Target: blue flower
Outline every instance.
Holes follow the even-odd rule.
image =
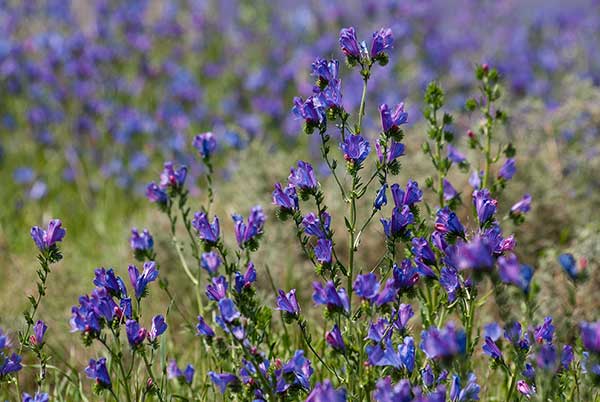
[[[192,383],[195,372],[194,366],[190,364],[189,363],[183,373],[184,379],[187,384],[191,384]]]
[[[106,358],[101,358],[97,360],[90,359],[89,363],[85,370],[86,375],[91,379],[95,379],[98,384],[106,388],[111,388],[111,382],[108,371],[106,365]]]
[[[483,176],[483,172],[481,171],[473,171],[470,176],[468,180],[469,184],[475,189],[477,189],[481,188],[481,183]]]
[[[36,392],[34,396],[33,397],[27,393],[23,393],[22,397],[22,401],[25,402],[48,402],[50,401],[49,394],[45,393]]]
[[[385,182],[378,191],[375,199],[374,202],[373,206],[375,210],[381,210],[381,209],[383,205],[387,205],[387,198],[386,194],[388,185]]]
[[[505,180],[509,180],[513,177],[516,172],[515,160],[511,158],[510,158],[505,161],[505,162],[501,168],[500,168],[498,173],[498,177]]]
[[[318,187],[318,183],[316,178],[314,172],[312,165],[306,162],[299,160],[297,164],[297,169],[291,168],[289,177],[288,178],[288,182],[300,190],[310,192],[315,191]]]
[[[394,283],[395,287],[400,290],[404,290],[411,289],[416,283],[419,279],[419,275],[415,267],[414,267],[409,259],[404,259],[399,267],[394,262],[393,269]]]
[[[387,149],[385,156],[383,147],[378,140],[375,144],[375,146],[378,157],[380,163],[390,163],[399,157],[405,154],[405,148],[404,144],[394,140],[392,140],[390,145]]]
[[[331,217],[328,212],[323,212],[319,219],[315,214],[311,212],[306,215],[303,219],[302,224],[304,228],[304,232],[308,235],[314,236],[320,239],[324,239],[328,237],[328,233],[330,228],[331,221]]]
[[[447,147],[448,155],[448,159],[457,164],[460,164],[466,161],[466,157],[459,151],[454,147],[448,143]]]
[[[491,197],[490,193],[488,189],[483,189],[481,190],[477,190],[473,192],[473,201],[479,221],[480,226],[482,227],[495,216],[496,210],[497,201]]]
[[[461,402],[478,401],[479,399],[480,386],[476,382],[476,377],[472,372],[469,376],[467,385],[463,388],[461,388],[460,379],[457,375],[454,375],[450,392],[450,398],[451,402]]]
[[[48,327],[47,326],[43,321],[39,320],[38,320],[34,326],[33,329],[33,334],[30,338],[30,342],[34,345],[38,347],[42,345],[44,341],[44,337]]]
[[[200,261],[200,266],[210,274],[211,276],[217,274],[219,267],[221,263],[221,259],[217,253],[213,251],[206,253],[202,253]]]
[[[416,348],[415,347],[413,337],[405,337],[402,344],[399,345],[397,351],[393,347],[391,339],[388,337],[385,341],[385,348],[379,343],[375,345],[368,345],[366,348],[369,363],[374,366],[391,366],[399,369],[404,368],[411,372],[412,372],[414,368]]]
[[[344,142],[340,144],[340,147],[344,153],[344,159],[348,162],[354,166],[360,166],[366,158],[370,152],[370,144],[366,139],[359,135],[351,135],[347,136]]]
[[[445,359],[464,354],[466,350],[466,335],[464,330],[457,330],[451,322],[445,328],[439,329],[435,327],[431,327],[426,331],[422,332],[420,348],[424,351],[428,358],[433,359]]]
[[[443,181],[443,192],[444,200],[449,201],[453,199],[458,196],[458,192],[457,191],[448,180],[444,178]]]
[[[213,329],[207,324],[202,316],[198,316],[198,323],[196,327],[198,335],[202,335],[207,337],[210,338],[215,336],[215,333]]]
[[[483,238],[477,237],[468,243],[460,242],[455,248],[452,253],[448,252],[448,258],[457,269],[462,270],[488,270],[493,268],[494,264],[494,259],[488,243]]]
[[[116,276],[113,269],[98,268],[94,271],[95,275],[95,278],[93,282],[96,286],[105,288],[110,294],[116,297],[127,297],[127,291],[125,285],[120,277]]]
[[[358,296],[364,299],[371,301],[377,296],[377,292],[380,285],[375,274],[371,273],[365,274],[357,275],[353,285],[353,289]]]
[[[436,266],[436,258],[435,254],[429,245],[429,244],[425,238],[414,237],[411,242],[412,246],[411,250],[415,257],[424,263],[431,266]]]
[[[130,245],[133,250],[148,251],[153,249],[154,242],[152,236],[147,229],[144,229],[141,235],[135,227],[131,231]]]
[[[246,273],[243,275],[239,272],[235,272],[235,288],[237,293],[241,293],[243,289],[250,287],[252,283],[256,282],[256,271],[252,262],[249,262]]]
[[[313,369],[310,361],[304,355],[304,351],[300,350],[297,350],[292,358],[280,369],[275,371],[275,375],[277,379],[276,386],[276,392],[281,393],[285,392],[292,386],[298,386],[306,390],[310,389],[310,378],[314,370]]]
[[[146,329],[141,327],[137,321],[133,320],[126,320],[126,333],[130,347],[134,348],[140,345],[146,338],[147,333]]]
[[[280,183],[275,183],[275,188],[272,195],[273,204],[278,206],[284,210],[293,212],[298,210],[299,206],[299,202],[297,194],[296,189],[293,185],[289,184],[284,190]]]
[[[373,395],[374,400],[378,402],[410,402],[414,400],[413,397],[411,385],[408,379],[401,380],[393,386],[391,376],[387,376],[378,380]]]
[[[518,216],[526,213],[530,211],[532,198],[530,194],[525,194],[520,200],[511,207],[510,212],[511,216]]]
[[[526,336],[521,337],[522,333],[522,325],[518,322],[508,323],[505,327],[504,336],[505,340],[506,339],[516,348],[524,350],[529,350],[529,342]]]
[[[148,338],[150,342],[154,342],[157,338],[165,332],[167,328],[167,325],[163,316],[161,315],[155,315],[152,320],[152,325],[150,330],[148,333]]]
[[[203,212],[196,212],[192,221],[192,225],[198,233],[200,239],[210,244],[215,244],[218,242],[220,234],[220,229],[219,220],[217,216],[214,217],[212,224],[208,222],[208,216]]]
[[[453,267],[443,267],[440,272],[440,284],[444,289],[447,293],[448,298],[448,302],[451,303],[456,300],[457,292],[460,288],[460,284],[458,275],[457,270]]]
[[[573,361],[574,357],[573,347],[570,345],[564,345],[561,355],[561,365],[564,370],[568,370],[570,365]]]
[[[163,171],[160,176],[160,188],[164,190],[169,189],[173,191],[178,191],[182,189],[184,185],[187,174],[187,167],[182,165],[179,169],[175,169],[172,162],[165,162]]]
[[[584,348],[588,351],[594,353],[600,353],[600,321],[596,322],[587,322],[583,321],[580,325],[581,333],[581,338]]]
[[[235,304],[231,299],[227,298],[222,298],[224,299],[219,300],[218,304],[222,319],[227,323],[230,324],[241,316],[241,315]]]
[[[398,293],[399,289],[395,285],[395,280],[391,278],[387,280],[384,286],[380,291],[374,301],[377,306],[382,306],[393,301]]]
[[[278,291],[279,295],[277,298],[277,309],[285,312],[293,316],[298,316],[300,312],[300,307],[298,304],[296,297],[296,290],[292,289],[287,294],[282,290]]]
[[[344,288],[336,289],[335,285],[332,281],[328,281],[324,288],[320,282],[313,282],[314,293],[313,294],[313,301],[318,305],[326,305],[329,310],[341,310],[347,312],[349,311],[349,302],[348,297]]]
[[[400,331],[404,331],[407,327],[409,320],[414,316],[414,312],[411,305],[402,303],[399,307],[397,313],[394,315],[398,318],[393,322],[395,328]]]
[[[136,266],[130,265],[128,269],[129,274],[132,287],[134,288],[136,298],[139,299],[144,296],[146,289],[148,284],[156,280],[158,276],[159,272],[154,261],[144,262],[143,271],[140,275],[138,268]]]
[[[485,339],[483,347],[482,346],[483,351],[491,357],[496,360],[502,359],[502,353],[492,338],[486,335]]]
[[[243,247],[263,234],[263,229],[266,218],[261,207],[260,206],[256,206],[251,209],[251,212],[248,218],[248,224],[246,225],[242,216],[237,214],[232,215],[232,220],[233,218],[236,238],[239,246]]]
[[[564,253],[559,256],[559,262],[563,269],[567,274],[571,280],[575,281],[581,278],[584,271],[578,269],[578,265],[573,255],[569,253]]]
[[[226,389],[229,384],[239,381],[237,377],[230,373],[216,373],[213,371],[209,371],[209,375],[212,381],[219,389],[222,394],[224,394]]]
[[[526,295],[529,291],[529,287],[534,273],[533,268],[527,265],[523,265],[518,262],[517,258],[514,254],[510,254],[505,257],[503,256],[498,259],[499,272],[501,280],[505,283],[509,283],[519,287]]]
[[[387,104],[381,104],[379,107],[383,132],[387,134],[391,134],[399,131],[401,129],[399,127],[407,122],[408,118],[408,114],[404,110],[404,103],[399,103],[392,111]]]
[[[21,362],[22,358],[18,354],[14,353],[9,357],[4,356],[4,352],[0,351],[0,379],[8,375],[8,374],[15,373],[21,370],[22,368]]]
[[[300,97],[294,97],[294,105],[292,109],[293,114],[298,118],[305,120],[306,124],[310,126],[317,126],[324,122],[326,117],[326,112],[324,106],[318,96],[310,96],[305,101]]]
[[[340,351],[344,351],[346,347],[340,330],[337,324],[335,324],[332,330],[326,333],[326,342],[334,349]]]
[[[443,234],[451,234],[460,237],[464,237],[464,228],[462,224],[458,218],[456,214],[447,207],[439,210],[436,215],[435,230]]]
[[[215,278],[212,278],[211,283],[207,285],[206,290],[206,294],[209,299],[215,301],[219,301],[226,297],[226,293],[228,288],[228,284],[226,279],[223,275]]]
[[[545,370],[552,371],[556,370],[557,354],[556,347],[551,344],[545,344],[540,347],[537,353],[536,358],[537,366]]]
[[[54,246],[57,242],[61,242],[66,234],[66,230],[62,226],[62,222],[58,219],[53,219],[49,222],[47,230],[45,230],[37,226],[31,228],[31,236],[39,250],[43,252],[49,249]]]
[[[383,52],[388,49],[392,47],[394,40],[391,29],[387,28],[381,28],[380,30],[373,33],[373,40],[371,48],[370,53],[371,58],[376,59]]]
[[[166,205],[169,199],[166,191],[159,187],[156,183],[153,182],[147,185],[146,192],[146,196],[150,202],[156,203],[162,206]]]
[[[319,239],[313,250],[315,255],[316,260],[321,264],[326,265],[331,264],[332,260],[332,241],[327,239]]]
[[[327,60],[320,58],[316,58],[312,65],[312,71],[311,75],[317,78],[317,79],[322,85],[323,88],[325,86],[330,82],[338,79],[339,67],[339,62],[336,60]]]
[[[352,26],[348,28],[343,28],[340,32],[339,43],[342,51],[347,57],[359,60],[361,55],[360,48],[356,35],[355,30]]]
[[[389,238],[396,238],[404,236],[408,234],[407,227],[414,222],[414,216],[407,205],[406,205],[401,209],[397,207],[393,209],[392,216],[390,220],[380,219],[384,229],[385,234]]]
[[[208,132],[198,135],[196,135],[193,141],[193,145],[198,151],[203,159],[207,159],[211,157],[215,150],[217,145],[216,140],[212,132]]]
[[[552,343],[552,339],[554,334],[555,327],[552,323],[552,317],[548,316],[549,317],[545,317],[543,324],[535,328],[534,333],[534,338],[536,342],[541,344],[545,341],[548,343]]]
[[[329,380],[326,380],[322,383],[317,383],[314,388],[308,396],[305,402],[346,402],[346,393],[345,389],[335,389]]]

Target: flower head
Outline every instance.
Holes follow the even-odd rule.
[[[179,169],[175,169],[172,162],[165,162],[163,171],[160,176],[160,188],[164,190],[178,191],[182,189],[184,185],[187,174],[187,167],[182,165]]]
[[[424,351],[428,358],[433,359],[443,359],[450,358],[454,356],[464,354],[466,350],[466,333],[462,330],[457,330],[453,324],[449,323],[445,328],[439,329],[435,327],[432,327],[427,330],[422,332],[420,348]]]
[[[314,388],[308,396],[305,402],[346,402],[346,393],[345,389],[335,389],[329,380],[326,380],[322,383],[317,383]]]
[[[284,210],[291,212],[298,210],[299,206],[299,202],[298,197],[295,186],[289,184],[284,190],[280,183],[275,183],[275,188],[272,195],[273,204],[279,207]]]
[[[588,351],[594,353],[600,354],[600,321],[594,322],[587,322],[583,321],[580,325],[581,333],[581,338],[584,348]]]
[[[353,285],[353,288],[357,296],[370,301],[374,299],[377,295],[378,290],[380,285],[375,274],[372,273],[357,275]]]
[[[352,26],[348,28],[343,28],[340,32],[339,42],[342,52],[350,59],[359,60],[361,55],[360,48],[356,35],[355,30]]]
[[[244,247],[254,241],[263,234],[263,229],[266,218],[261,207],[259,206],[254,206],[248,218],[248,223],[246,224],[242,216],[237,214],[232,215],[232,220],[233,218],[236,238],[239,246]]]
[[[340,330],[337,324],[335,324],[332,330],[326,333],[326,342],[334,349],[340,351],[344,351],[346,347]]]
[[[291,168],[290,173],[288,180],[290,184],[303,191],[310,192],[315,191],[318,187],[318,183],[316,178],[314,172],[312,165],[306,162],[300,160],[297,164],[297,169]]]
[[[512,284],[520,288],[526,295],[529,291],[529,287],[534,273],[533,268],[527,265],[523,265],[518,262],[517,257],[513,254],[509,254],[507,257],[503,256],[498,259],[499,273],[503,282]]]
[[[219,220],[217,216],[214,217],[212,224],[209,223],[207,214],[203,212],[196,212],[192,221],[192,225],[197,232],[200,239],[210,244],[215,244],[218,242],[220,235],[220,229]]]
[[[139,325],[139,323],[135,320],[127,320],[126,325],[126,330],[127,338],[131,347],[134,348],[140,345],[146,338],[147,334],[147,330]]]
[[[391,29],[389,28],[381,28],[380,30],[373,33],[373,40],[370,52],[371,59],[375,59],[381,56],[384,51],[392,47],[394,40]]]
[[[332,281],[328,281],[324,287],[320,282],[313,282],[314,293],[313,294],[313,301],[318,305],[326,305],[329,310],[341,310],[347,312],[349,311],[349,302],[348,297],[344,288],[336,289],[335,285]]]
[[[167,203],[169,198],[165,190],[159,187],[156,183],[153,182],[147,185],[146,192],[146,196],[150,202],[156,203],[161,206],[165,206]]]
[[[505,162],[501,168],[500,168],[498,173],[498,177],[505,180],[509,180],[513,177],[516,172],[515,160],[511,158],[510,158],[505,161]]]
[[[155,315],[152,320],[152,325],[150,331],[148,331],[148,338],[150,342],[154,342],[157,338],[165,332],[167,328],[167,325],[163,316],[161,315]]]
[[[340,144],[340,147],[344,153],[344,158],[347,162],[353,166],[360,166],[366,158],[370,152],[370,144],[366,139],[359,135],[351,135],[347,136],[344,142]]]
[[[193,141],[193,145],[198,151],[203,159],[207,159],[211,157],[216,149],[217,143],[215,137],[212,132],[209,132],[198,135],[196,135]]]
[[[224,394],[226,389],[229,384],[234,383],[239,381],[237,377],[230,373],[216,373],[213,371],[209,371],[209,375],[211,380],[219,389],[222,394]]]
[[[282,290],[278,291],[279,295],[277,298],[277,309],[285,312],[293,316],[298,316],[300,312],[300,307],[297,301],[296,296],[296,290],[292,289],[287,294]]]
[[[34,326],[33,329],[34,333],[33,334],[30,338],[30,342],[34,345],[39,347],[39,346],[43,344],[44,340],[44,336],[46,332],[48,327],[47,326],[43,321],[39,320],[38,320]]]
[[[215,333],[213,329],[207,324],[202,316],[198,316],[198,323],[196,327],[198,335],[206,336],[206,337],[210,338],[215,336]]]
[[[39,250],[43,252],[49,249],[54,246],[57,242],[61,242],[66,234],[66,230],[62,226],[62,222],[58,219],[53,219],[49,222],[47,230],[45,230],[37,226],[31,228],[31,236]]]
[[[95,379],[98,384],[104,387],[109,388],[111,387],[111,382],[108,371],[106,365],[106,358],[101,358],[97,360],[90,359],[89,363],[85,370],[86,375],[91,379]]]
[[[332,260],[332,241],[327,239],[319,239],[316,244],[313,250],[314,254],[315,254],[315,258],[319,263],[323,265],[327,265],[331,264]]]
[[[130,244],[131,248],[135,251],[145,251],[152,250],[154,245],[153,237],[147,229],[144,229],[141,234],[140,234],[136,228],[132,228],[131,233]]]
[[[219,267],[221,263],[221,259],[219,255],[213,251],[201,254],[200,264],[201,268],[207,271],[211,276],[217,274]]]
[[[384,133],[388,134],[392,134],[397,132],[401,129],[399,127],[407,122],[408,118],[408,113],[404,111],[404,103],[399,103],[401,104],[396,105],[392,111],[387,104],[381,104],[379,108],[381,119],[382,128]]]
[[[129,274],[131,283],[135,291],[135,295],[137,299],[139,299],[144,296],[146,289],[148,284],[156,280],[158,276],[159,272],[154,261],[144,262],[143,269],[141,274],[136,266],[130,265],[128,269]]]

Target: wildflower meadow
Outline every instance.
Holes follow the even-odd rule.
[[[5,201],[0,216],[0,399],[10,401],[223,401],[392,402],[555,401],[600,402],[600,51],[600,4],[597,0],[489,2],[476,0],[377,2],[364,1],[296,2],[172,0],[16,1],[0,1],[0,193]]]

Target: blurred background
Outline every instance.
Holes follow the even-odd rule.
[[[557,254],[568,251],[587,260],[589,272],[596,272],[600,254],[600,97],[600,1],[455,0],[367,1],[363,0],[301,1],[188,0],[140,1],[0,0],[0,200],[0,327],[19,328],[27,295],[34,291],[36,258],[28,228],[60,217],[67,229],[63,260],[53,271],[41,315],[49,324],[55,348],[63,348],[70,356],[73,335],[68,334],[69,311],[79,295],[90,291],[95,267],[114,267],[122,276],[133,261],[128,242],[131,227],[148,228],[154,235],[164,276],[182,297],[183,305],[192,304],[188,283],[172,261],[175,257],[167,233],[168,223],[144,197],[145,184],[157,178],[166,159],[189,166],[192,209],[196,210],[204,198],[201,163],[190,144],[194,135],[211,130],[219,143],[215,191],[223,231],[232,240],[231,212],[246,213],[258,203],[270,211],[272,184],[286,179],[291,165],[299,158],[318,161],[318,142],[302,133],[301,124],[291,115],[292,97],[311,93],[310,65],[316,56],[343,59],[337,43],[340,28],[355,26],[359,39],[370,40],[373,30],[389,26],[396,37],[388,66],[376,69],[369,86],[365,134],[373,138],[377,133],[379,104],[405,102],[409,117],[405,139],[407,150],[399,180],[402,185],[411,177],[423,184],[429,164],[419,148],[427,133],[421,117],[423,91],[429,80],[438,79],[446,93],[446,109],[457,117],[453,127],[459,148],[469,156],[465,139],[467,130],[475,126],[479,117],[465,113],[464,100],[477,94],[474,66],[483,62],[500,69],[505,90],[502,103],[510,122],[498,133],[500,141],[513,142],[517,149],[517,174],[499,205],[505,211],[527,191],[533,198],[533,209],[525,224],[515,228],[520,258],[534,266],[544,301],[538,314],[558,314],[565,305],[565,278],[556,261]],[[295,243],[292,226],[277,222],[271,212],[266,228],[267,245],[257,255],[257,267],[268,304],[273,296],[262,269],[269,266],[279,287],[287,288],[311,272]],[[589,295],[600,287],[597,273],[579,288],[574,319],[589,318],[599,301]],[[348,110],[356,110],[362,89],[360,75],[342,65],[344,104]],[[375,224],[363,240],[368,251],[359,256],[363,265],[380,258],[383,233]],[[341,202],[328,198],[335,226],[343,227]],[[468,174],[450,176],[455,188],[468,192]],[[333,185],[321,165],[317,174],[325,189]],[[152,297],[158,304],[165,300],[157,288]],[[298,291],[309,297],[309,287]]]

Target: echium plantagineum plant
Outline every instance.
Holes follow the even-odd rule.
[[[160,274],[153,237],[148,230],[132,229],[130,244],[138,266],[129,264],[127,281],[113,269],[97,268],[93,279],[94,289],[73,307],[70,325],[87,347],[97,343],[100,347],[83,370],[93,382],[94,391],[117,401],[149,400],[330,401],[402,401],[551,400],[598,401],[596,387],[600,382],[600,321],[579,323],[581,337],[572,336],[569,344],[558,340],[552,317],[536,320],[537,294],[533,267],[520,263],[514,236],[504,233],[502,225],[523,223],[532,198],[524,194],[502,217],[497,198],[515,174],[515,147],[496,145],[493,135],[508,116],[497,104],[502,94],[498,72],[484,64],[475,69],[482,95],[467,101],[466,111],[482,113],[481,124],[468,132],[469,144],[481,158],[470,163],[454,144],[451,114],[444,110],[444,92],[435,81],[426,88],[424,114],[429,126],[422,148],[435,168],[422,187],[408,176],[400,181],[404,128],[409,119],[402,103],[378,105],[382,128],[375,137],[363,132],[369,78],[388,62],[394,42],[390,28],[375,32],[370,44],[358,41],[354,27],[341,30],[339,43],[349,68],[357,69],[364,84],[358,111],[354,115],[343,107],[338,60],[316,59],[311,68],[315,83],[312,96],[294,99],[293,114],[304,120],[306,134],[320,136],[321,155],[335,182],[334,191],[347,205],[342,234],[334,233],[335,222],[343,218],[330,215],[318,175],[309,162],[297,161],[284,184],[276,183],[271,197],[279,219],[292,221],[299,245],[319,278],[312,285],[313,306],[323,310],[322,320],[307,312],[311,306],[298,298],[296,289],[278,289],[268,270],[254,265],[253,254],[259,249],[267,218],[260,205],[252,208],[246,218],[233,213],[234,241],[226,242],[220,219],[212,211],[216,195],[213,191],[214,154],[220,149],[213,133],[198,134],[192,142],[206,168],[206,202],[192,214],[186,184],[187,168],[167,161],[158,183],[147,185],[146,197],[169,217],[171,239],[182,269],[194,288],[198,319],[191,319]],[[32,308],[25,314],[27,329],[19,334],[19,345],[14,348],[5,332],[0,332],[0,379],[3,387],[15,382],[17,394],[25,400],[46,401],[51,386],[44,381],[48,358],[43,348],[46,324],[33,321],[46,287],[50,264],[62,259],[56,243],[66,235],[59,220],[52,220],[47,230],[32,228],[32,236],[40,251],[38,297],[31,297]],[[20,355],[29,350],[39,361],[38,389],[33,397],[19,389]],[[371,268],[360,263],[361,239],[370,225],[380,225],[382,258]],[[178,361],[184,351],[166,345],[173,313],[183,325],[183,336],[198,336],[184,347],[199,349],[199,361]],[[171,300],[163,315],[143,316],[144,303],[155,281]],[[262,304],[255,286],[258,274],[266,271],[276,297],[275,305]],[[472,194],[459,194],[448,178],[453,166],[471,174]],[[560,261],[575,288],[586,276],[571,254],[561,254]],[[484,319],[492,310],[491,299],[496,302],[502,322]],[[187,242],[178,239],[178,225],[183,226]],[[368,210],[361,210],[365,198],[370,198]],[[282,320],[274,326],[273,312]],[[293,342],[294,332],[301,342]],[[188,264],[190,253],[195,265]]]

